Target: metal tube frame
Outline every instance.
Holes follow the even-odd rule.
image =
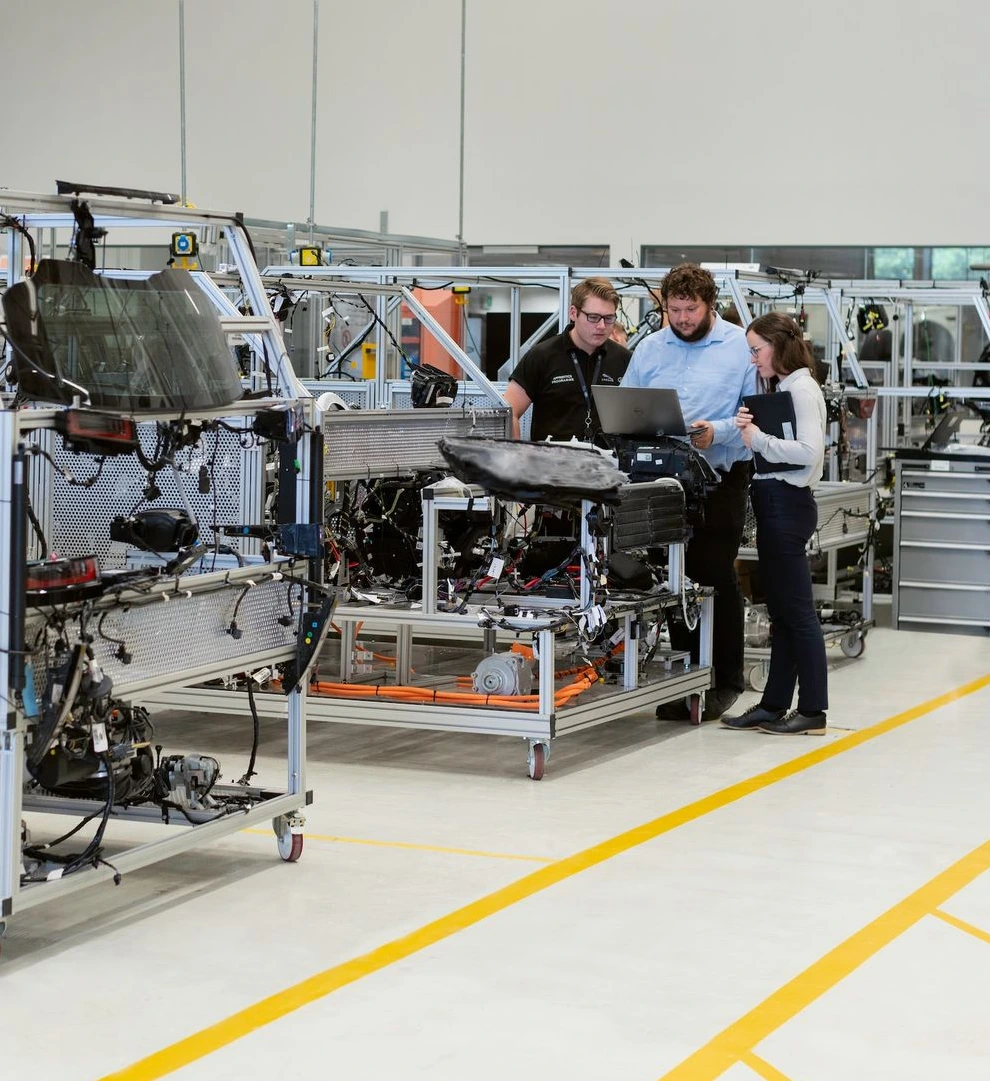
[[[12,596],[10,575],[0,575],[0,686],[6,687],[4,720],[0,735],[0,923],[15,910],[29,907],[105,879],[112,872],[87,868],[55,881],[21,884],[21,815],[26,806],[47,812],[81,814],[84,801],[51,799],[25,801],[22,793],[27,718],[11,687],[10,657]],[[268,352],[281,393],[295,397],[310,398],[293,373],[238,216],[207,211],[86,198],[96,221],[104,227],[222,225],[240,274],[241,284],[257,316],[245,320],[233,313],[223,321],[226,331],[252,335]],[[265,819],[302,821],[297,811],[307,803],[305,766],[306,729],[305,686],[290,694],[283,710],[287,723],[287,787],[283,793],[269,792],[248,813],[201,823],[168,837],[126,851],[113,857],[116,869],[123,874]],[[12,464],[15,446],[26,433],[46,431],[58,410],[40,409],[20,411],[0,410],[0,561],[11,567]],[[120,686],[126,698],[194,682],[220,671],[239,672],[279,658],[282,653],[253,653],[248,640],[244,653],[222,663],[215,660],[176,669],[163,678],[137,678]],[[72,227],[69,198],[3,191],[0,200],[5,212],[21,216],[27,228],[53,229]],[[306,439],[298,446],[299,468],[297,477],[298,521],[308,520],[312,452]],[[191,576],[181,584],[184,596],[213,588],[212,579],[224,579],[235,589],[237,580],[259,573],[258,567],[216,575]],[[14,282],[21,276],[21,238],[11,229],[7,249],[11,256],[7,281]],[[211,416],[236,415],[244,406],[211,411]],[[216,304],[223,294],[201,281],[204,290]],[[160,822],[160,809],[154,808],[154,815]],[[294,655],[294,645],[284,656]]]

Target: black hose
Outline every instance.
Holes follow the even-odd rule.
[[[238,784],[245,785],[249,784],[252,777],[256,775],[255,768],[257,752],[260,741],[260,720],[254,696],[252,677],[248,674],[247,689],[248,699],[253,721],[253,742],[249,761],[247,769],[243,776],[239,779]]]

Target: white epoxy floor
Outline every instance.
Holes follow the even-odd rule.
[[[990,675],[988,639],[875,630],[859,661],[832,658],[830,730],[824,739],[771,736],[665,723],[646,713],[556,741],[545,781],[527,780],[523,740],[324,725],[309,729],[307,845],[298,865],[279,862],[271,833],[245,832],[125,877],[122,886],[101,885],[13,915],[0,959],[4,1074],[68,1081],[285,1077],[448,1081],[561,1077],[570,1081],[749,1080],[986,1081],[990,1068],[985,1005],[990,999],[990,842],[990,683],[930,709],[932,700]],[[250,721],[160,715],[158,738],[168,749],[216,753],[228,778],[242,773],[250,743]],[[259,769],[264,783],[279,785],[280,724],[266,722]],[[852,734],[907,711],[906,721],[858,744]],[[788,776],[780,767],[827,746],[830,754]],[[661,819],[639,844],[621,840],[624,832]],[[32,820],[37,836],[55,835],[64,822]],[[117,837],[156,836],[154,827],[126,826]],[[730,802],[725,790],[753,778],[753,788]],[[937,913],[924,886],[942,890]]]

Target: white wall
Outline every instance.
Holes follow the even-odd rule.
[[[640,244],[989,244],[985,191],[990,155],[985,130],[990,78],[985,49],[990,16],[984,0],[945,0],[936,6],[917,0],[750,0],[746,3],[699,3],[695,0],[467,0],[465,238],[469,243],[611,243],[613,259],[637,256]],[[55,177],[179,190],[178,0],[0,0],[7,96],[0,147],[0,186],[52,191]],[[384,208],[392,231],[451,237],[457,234],[460,0],[320,0],[316,221],[323,224],[376,230]],[[305,222],[309,207],[312,0],[186,0],[188,197],[199,205],[243,210],[247,215]]]

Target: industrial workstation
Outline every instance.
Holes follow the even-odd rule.
[[[802,7],[771,0],[716,11],[685,2],[388,2],[177,0],[146,6],[115,0],[1,2],[9,92],[0,171],[0,562],[0,683],[0,1011],[7,1073],[63,1081],[292,1077],[674,1081],[984,1081],[989,1075],[990,795],[990,275],[979,131],[990,87],[981,48],[989,16],[977,1]]]

